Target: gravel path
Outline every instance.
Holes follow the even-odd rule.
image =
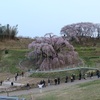
[[[37,94],[43,92],[52,91],[58,89],[60,89],[66,87],[70,87],[70,86],[82,83],[91,82],[89,81],[100,80],[95,76],[91,79],[92,78],[87,78],[87,80],[81,79],[83,80],[75,80],[74,82],[62,83],[59,85],[55,85],[57,86],[53,85],[44,87],[46,88],[39,89],[38,87],[36,88],[31,89],[27,90],[23,90],[17,91],[9,92],[9,96],[18,96],[32,93],[35,94]],[[0,96],[5,96],[8,94],[6,93],[0,93]]]

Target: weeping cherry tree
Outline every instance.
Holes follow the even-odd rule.
[[[30,53],[29,51],[28,58],[32,58],[34,60],[34,64],[38,67],[39,70],[47,70],[60,68],[65,67],[69,66],[67,65],[77,64],[79,59],[78,54],[78,53],[74,51],[74,47],[64,38],[62,37],[58,37],[52,34],[53,33],[49,33],[47,34],[43,37],[37,37],[33,42],[28,45],[28,47],[31,51]]]

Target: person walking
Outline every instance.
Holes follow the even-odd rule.
[[[71,82],[73,82],[73,78],[71,74],[70,80],[71,78]]]
[[[69,82],[68,81],[68,76],[66,76],[65,83]]]
[[[24,72],[22,70],[21,76],[23,77],[24,76]]]
[[[29,83],[27,83],[26,86],[27,90],[29,90],[31,88]]]
[[[57,78],[54,79],[55,85],[57,85]]]
[[[3,82],[3,81],[1,79],[0,84],[1,86]]]
[[[96,72],[97,77],[99,78],[100,76],[100,71],[98,69]]]
[[[17,81],[17,76],[18,78],[17,74],[15,77],[15,81]]]
[[[90,74],[90,78],[93,78],[93,70]]]
[[[81,71],[79,74],[79,80],[81,80],[82,76]]]
[[[60,84],[60,77],[57,78],[58,84]]]
[[[16,74],[17,78],[19,75],[17,72]]]
[[[87,74],[85,72],[84,74],[84,78],[86,81],[87,77]]]
[[[43,84],[43,81],[41,79],[40,84]]]
[[[43,87],[46,87],[45,81],[43,79],[42,84],[43,82]]]
[[[48,86],[52,85],[51,84],[50,79],[48,79]]]
[[[75,74],[72,74],[73,80],[74,82],[75,78]]]

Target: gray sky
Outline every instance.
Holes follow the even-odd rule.
[[[81,22],[87,22],[100,23],[100,0],[0,0],[0,23],[3,25],[9,24],[12,26],[18,24],[18,32],[19,30],[18,36],[23,36],[28,37],[26,36],[32,37],[39,36],[43,36],[46,34],[44,33],[49,33],[51,32],[57,35],[60,35],[60,31],[62,27],[68,24],[76,23]]]

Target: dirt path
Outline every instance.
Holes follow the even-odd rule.
[[[91,79],[89,77],[87,80],[81,79],[83,80],[74,80],[76,81],[71,83],[71,82],[66,83],[62,83],[59,85],[54,86],[56,85],[54,85],[48,86],[42,89],[37,88],[39,87],[31,89],[27,90],[15,91],[9,93],[9,96],[16,96],[28,94],[33,93],[34,94],[38,94],[42,92],[45,92],[54,90],[63,88],[73,86],[71,85],[75,85],[78,84],[92,81],[97,80],[99,80],[96,76]],[[0,93],[0,96],[5,96],[8,94],[6,93]]]

